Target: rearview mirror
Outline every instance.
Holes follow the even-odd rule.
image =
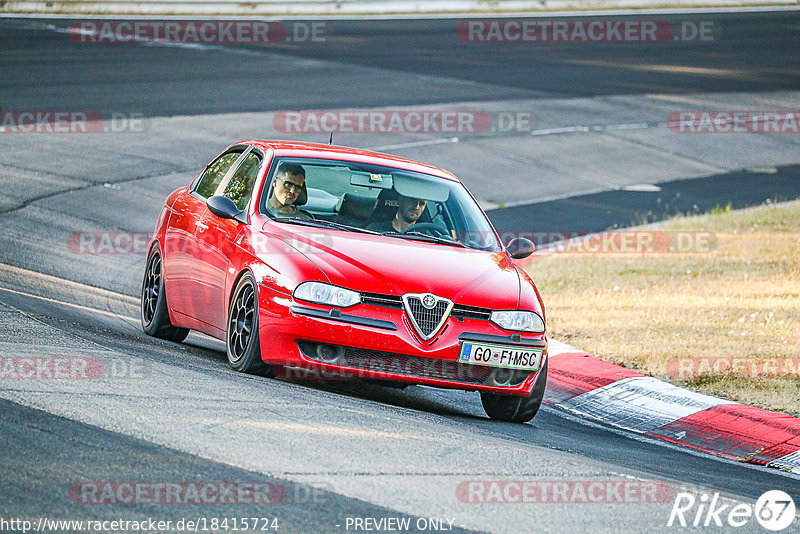
[[[521,238],[515,238],[510,241],[506,247],[506,248],[513,259],[522,259],[531,255],[535,251],[535,246],[533,242],[525,238],[519,237]]]
[[[246,220],[243,211],[239,210],[231,199],[220,195],[214,195],[207,199],[206,204],[210,211],[217,216],[224,219],[232,219],[245,224]]]

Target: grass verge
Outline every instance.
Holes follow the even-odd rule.
[[[676,218],[652,229],[655,242],[675,241],[682,236],[690,241],[692,236],[712,236],[711,245],[698,252],[662,252],[616,253],[565,252],[537,258],[526,267],[543,295],[547,311],[549,335],[596,356],[695,391],[800,417],[800,204],[792,203],[735,211],[723,207],[706,215]]]

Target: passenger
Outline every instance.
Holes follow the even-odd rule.
[[[376,221],[369,224],[366,229],[381,232],[403,232],[416,223],[424,211],[427,201],[422,199],[400,196],[398,200],[398,208],[395,215],[392,219],[384,221]]]
[[[268,200],[268,209],[275,215],[283,217],[294,217],[304,219],[313,219],[310,214],[296,207],[305,203],[307,199],[307,193],[305,189],[305,169],[299,164],[282,163],[275,175],[272,194]]]

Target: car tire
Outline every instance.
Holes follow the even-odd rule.
[[[481,392],[481,400],[485,411],[491,419],[519,423],[524,423],[533,419],[540,407],[543,400],[546,385],[548,365],[547,359],[539,375],[531,395],[527,397],[500,395],[491,393]]]
[[[171,322],[167,308],[163,271],[163,263],[161,254],[157,247],[154,247],[148,257],[142,285],[141,302],[141,322],[143,331],[150,336],[176,342],[181,342],[188,336],[189,329],[174,326]]]
[[[266,376],[272,376],[272,366],[264,363],[261,356],[258,322],[258,302],[256,286],[252,274],[246,272],[237,283],[229,307],[226,334],[226,343],[228,360],[231,368],[237,371],[250,374],[258,374]]]

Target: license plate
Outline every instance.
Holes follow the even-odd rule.
[[[535,371],[539,369],[541,361],[543,350],[538,348],[522,347],[513,347],[480,343],[462,342],[459,358],[458,362],[505,368]]]

